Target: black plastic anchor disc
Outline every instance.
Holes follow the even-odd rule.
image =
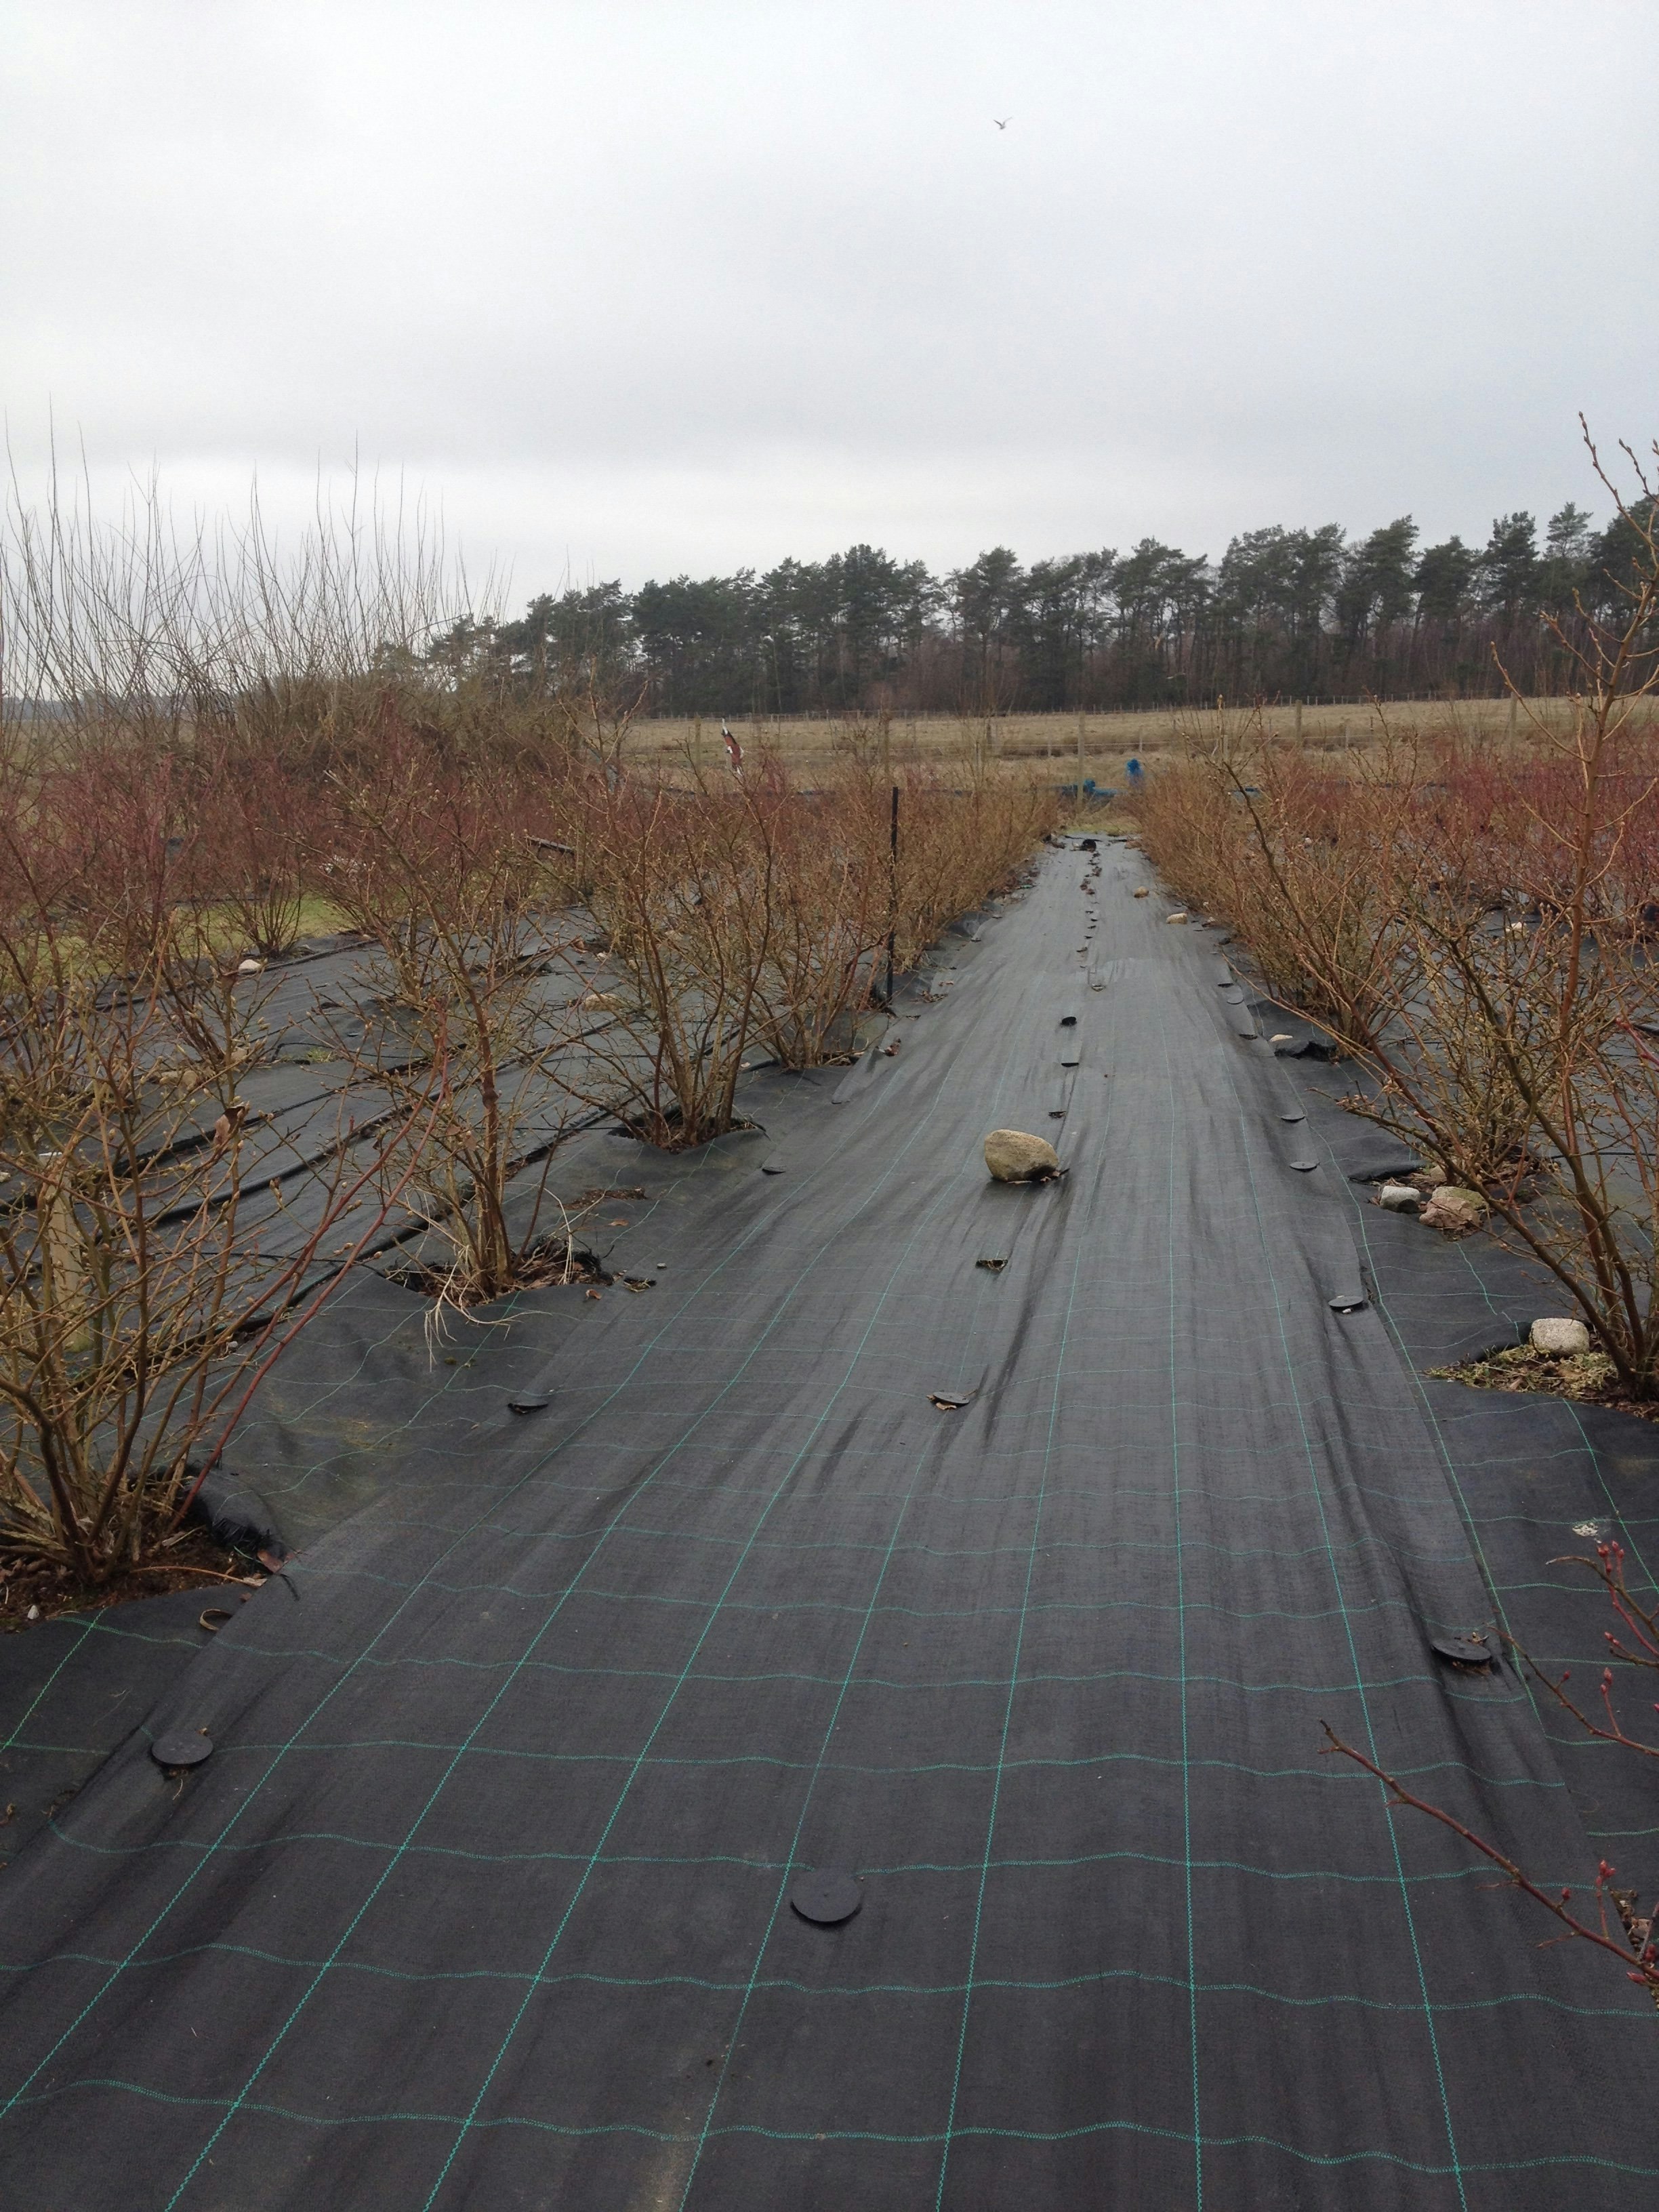
[[[848,1874],[836,1869],[819,1869],[802,1875],[792,1887],[788,1899],[796,1915],[816,1925],[829,1926],[842,1924],[860,1911],[863,1899],[858,1882]]]
[[[211,1755],[214,1747],[210,1738],[202,1734],[181,1733],[167,1734],[155,1739],[150,1747],[151,1756],[158,1765],[169,1769],[186,1768],[201,1764]]]
[[[1432,1639],[1431,1647],[1437,1656],[1457,1665],[1468,1668],[1489,1668],[1498,1663],[1498,1653],[1475,1634],[1466,1636],[1449,1636]]]

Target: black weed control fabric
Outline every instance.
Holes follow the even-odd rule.
[[[1411,1218],[1382,1212],[1370,1203],[1369,1177],[1380,1139],[1334,1105],[1355,1085],[1352,1073],[1327,1070],[1297,1075],[1317,1153],[1346,1188],[1356,1240],[1376,1305],[1401,1356],[1487,1588],[1489,1616],[1554,1679],[1568,1669],[1583,1702],[1593,1705],[1613,1620],[1603,1589],[1582,1564],[1604,1540],[1622,1546],[1629,1588],[1647,1606],[1659,1599],[1659,1423],[1549,1395],[1480,1389],[1432,1377],[1432,1370],[1523,1341],[1534,1318],[1567,1312],[1562,1290],[1537,1261],[1483,1234],[1449,1243]],[[1659,1799],[1647,1761],[1591,1738],[1547,1696],[1535,1697],[1540,1719],[1587,1826],[1593,1858],[1603,1856],[1646,1903],[1659,1895]],[[1627,1723],[1638,1728],[1650,1709],[1639,1678],[1626,1674],[1617,1687]]]
[[[1651,2085],[1659,2014],[1607,1959],[1559,1946],[1438,1826],[1388,1809],[1370,1778],[1320,1753],[1325,1720],[1541,1869],[1577,1881],[1595,1850],[1522,1685],[1444,1670],[1429,1638],[1492,1619],[1491,1591],[1447,1459],[1376,1304],[1339,1313],[1362,1283],[1352,1187],[1312,1139],[1285,1070],[1242,1016],[1210,941],[1131,895],[1133,860],[1110,855],[1095,890],[1068,853],[974,946],[952,992],[846,1080],[763,1084],[765,1132],[676,1164],[599,1137],[617,1188],[614,1262],[653,1287],[537,1292],[434,1353],[395,1284],[348,1291],[260,1448],[301,1466],[375,1454],[380,1492],[258,1592],[0,1882],[0,2161],[8,2203],[117,2212],[247,2208],[1009,2207],[1620,2208],[1649,2201],[1659,2174]],[[996,1125],[1054,1132],[1070,1174],[1044,1188],[989,1185],[979,1146]],[[861,1909],[830,1928],[792,1910],[797,1877],[825,1868],[854,1875]],[[206,1730],[212,1756],[171,1778],[149,1755],[157,1734]]]
[[[143,1600],[91,1614],[45,1620],[24,1632],[0,1634],[0,1869],[64,1807],[135,1730],[212,1632],[199,1625],[211,1596],[190,1591]]]

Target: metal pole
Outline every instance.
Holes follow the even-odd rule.
[[[895,782],[890,793],[890,928],[887,939],[886,997],[890,1009],[893,1000],[898,888],[897,868],[900,805],[900,788]]]

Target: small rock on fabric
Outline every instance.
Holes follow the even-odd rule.
[[[1442,1185],[1434,1191],[1420,1218],[1425,1224],[1450,1234],[1458,1234],[1480,1226],[1486,1207],[1480,1194],[1455,1186]]]
[[[1577,1319],[1547,1317],[1535,1320],[1531,1326],[1528,1340],[1533,1349],[1547,1354],[1572,1355],[1587,1352],[1590,1347],[1589,1331],[1585,1324]]]
[[[1384,1182],[1378,1192],[1377,1203],[1386,1210],[1402,1212],[1416,1212],[1423,1202],[1423,1194],[1412,1185],[1395,1182]]]
[[[988,1169],[994,1178],[1001,1182],[1019,1182],[1044,1179],[1058,1173],[1059,1161],[1054,1148],[1045,1139],[1012,1130],[996,1130],[989,1133],[984,1142],[984,1155]]]
[[[1455,1199],[1472,1209],[1483,1220],[1489,1211],[1488,1201],[1481,1192],[1468,1187],[1443,1185],[1436,1189],[1433,1194],[1436,1199]]]

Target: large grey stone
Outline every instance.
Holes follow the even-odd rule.
[[[1059,1162],[1054,1149],[1046,1139],[1024,1133],[1006,1129],[992,1131],[984,1140],[984,1158],[993,1178],[1004,1182],[1018,1182],[1045,1179],[1058,1172]]]
[[[1576,1319],[1553,1317],[1534,1319],[1529,1332],[1529,1342],[1533,1349],[1549,1354],[1571,1355],[1587,1352],[1591,1346],[1586,1324]]]

